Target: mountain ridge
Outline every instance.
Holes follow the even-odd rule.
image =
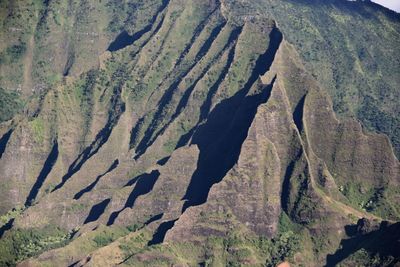
[[[59,265],[63,266],[158,265],[207,266],[236,265],[274,266],[285,259],[295,266],[329,266],[341,255],[340,244],[346,244],[346,256],[340,259],[344,266],[378,260],[384,265],[398,261],[399,255],[371,245],[355,249],[349,240],[374,241],[380,232],[391,245],[397,242],[389,233],[398,229],[400,166],[395,154],[397,134],[386,128],[392,135],[390,139],[382,133],[370,133],[354,118],[336,115],[337,99],[347,75],[338,74],[335,88],[318,68],[333,70],[331,58],[323,64],[314,55],[330,54],[324,50],[317,50],[311,58],[303,57],[306,49],[288,40],[298,38],[289,29],[296,12],[312,12],[306,3],[263,1],[154,1],[148,3],[132,2],[130,7],[109,2],[97,5],[88,0],[91,12],[84,21],[77,22],[76,27],[87,27],[96,13],[111,12],[109,30],[125,19],[123,30],[112,34],[117,40],[125,32],[129,41],[120,49],[109,52],[112,42],[100,42],[103,53],[87,52],[86,40],[80,40],[68,49],[74,55],[60,71],[67,74],[39,98],[28,101],[23,113],[17,114],[12,121],[1,124],[1,147],[0,170],[2,198],[1,207],[3,226],[7,226],[0,244],[4,253],[3,264],[26,266]],[[361,3],[342,4],[335,0],[329,7],[317,1],[315,12],[325,13],[340,24],[344,20],[359,23],[345,14],[354,8],[372,8]],[[57,28],[65,18],[51,17],[58,4],[48,0],[42,24]],[[398,92],[389,85],[396,83],[395,66],[390,66],[386,84],[393,94],[383,97],[389,102],[387,114],[396,114],[395,104],[389,101]],[[384,65],[367,57],[365,65],[358,58],[352,66],[362,70],[359,79],[370,73],[369,64],[380,71]],[[305,26],[301,32],[311,34],[322,35],[322,28]],[[14,237],[20,245],[17,256],[9,247]],[[299,16],[301,22],[322,19],[317,15]],[[285,10],[289,10],[287,21],[275,19]],[[51,30],[40,42],[54,38],[58,33]],[[354,236],[346,230],[355,227],[362,229]],[[17,237],[31,236],[29,246]],[[371,90],[365,100],[374,97],[378,89]],[[311,45],[319,42],[300,34]],[[87,55],[94,56],[87,63],[79,64]],[[93,66],[78,75],[77,68]],[[380,17],[388,25],[400,25]],[[327,39],[335,50],[336,40]],[[66,5],[74,15],[74,6]],[[89,50],[101,48],[95,44]]]

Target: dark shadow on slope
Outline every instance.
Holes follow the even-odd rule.
[[[163,158],[158,161],[157,162],[158,165],[163,166],[167,163],[170,158],[170,156],[165,157]]]
[[[13,225],[15,219],[13,218],[11,219],[5,224],[1,227],[0,228],[0,239],[1,239],[5,232],[11,229]]]
[[[125,30],[119,34],[116,38],[110,45],[107,50],[111,52],[114,52],[124,48],[130,45],[131,45],[138,40],[146,33],[150,31],[152,27],[151,25],[147,25],[145,28],[137,32],[132,35],[129,35]]]
[[[85,193],[89,192],[95,187],[102,177],[103,177],[114,170],[118,166],[119,162],[117,158],[112,164],[107,171],[97,177],[94,182],[93,182],[85,188],[76,194],[75,193],[74,199],[77,200],[82,197]]]
[[[299,132],[301,133],[303,129],[303,118],[304,106],[306,95],[304,95],[300,100],[298,104],[297,104],[293,113],[293,119],[296,126]]]
[[[200,117],[198,122],[195,127],[194,127],[187,133],[181,136],[178,142],[177,143],[176,149],[183,146],[187,145],[190,139],[193,135],[199,123],[205,119],[208,115],[210,111],[212,103],[212,99],[215,94],[225,78],[226,77],[233,62],[235,53],[235,46],[230,50],[226,64],[223,69],[221,73],[216,81],[210,88],[207,95],[206,99],[200,108]]]
[[[140,175],[134,178],[127,182],[124,186],[125,187],[133,186],[142,176],[146,175],[147,174],[142,175],[144,174]]]
[[[272,88],[272,84],[265,88],[262,93],[252,96],[242,95],[243,91],[239,91],[236,95],[229,99],[222,101],[210,114],[206,123],[199,126],[191,142],[198,145],[200,152],[197,168],[192,177],[184,198],[186,201],[183,207],[182,213],[189,207],[199,205],[205,203],[212,185],[221,181],[228,171],[232,168],[239,158],[241,147],[247,136],[250,127],[259,105],[266,102],[269,97]]]
[[[298,154],[289,164],[286,169],[284,177],[282,184],[281,199],[281,206],[284,212],[289,215],[289,210],[290,192],[291,188],[290,187],[290,180],[292,176],[295,166],[296,162],[299,160],[303,153],[303,150],[300,150]]]
[[[205,56],[211,47],[217,37],[220,33],[223,28],[225,27],[226,23],[227,22],[223,22],[223,23],[218,24],[211,32],[209,37],[203,44],[199,50],[195,57],[195,61],[197,62],[198,61]],[[235,35],[235,33],[232,34]],[[230,41],[227,42],[230,43]]]
[[[108,226],[113,224],[119,215],[124,209],[129,208],[133,208],[134,205],[137,198],[150,192],[153,188],[160,174],[158,170],[154,170],[149,174],[145,174],[138,177],[134,188],[128,198],[124,206],[121,210],[113,212],[110,216],[109,220],[107,224]]]
[[[68,76],[73,65],[75,61],[75,53],[73,49],[72,48],[70,52],[69,50],[68,57],[66,63],[64,67],[63,74],[64,77]]]
[[[70,267],[77,267],[80,262],[80,260],[78,260],[73,263],[67,266]]]
[[[168,221],[161,223],[159,227],[157,229],[152,238],[148,243],[148,246],[159,244],[161,244],[164,240],[166,234],[174,225],[177,220],[177,219],[169,221]]]
[[[0,139],[0,158],[1,160],[2,156],[6,149],[7,144],[10,138],[13,131],[13,129],[10,130],[3,135]]]
[[[189,143],[190,139],[193,135],[196,129],[197,125],[190,130],[190,131],[183,135],[182,135],[178,141],[176,146],[175,149],[177,149],[186,145]]]
[[[199,122],[204,121],[202,120],[206,119],[209,114],[211,107],[212,103],[212,99],[227,75],[230,69],[234,59],[235,53],[235,48],[237,47],[232,47],[228,55],[228,58],[225,66],[220,75],[216,81],[210,88],[206,98],[200,109],[200,117]]]
[[[164,213],[161,213],[152,217],[142,225],[143,226],[139,228],[139,230],[144,228],[146,226],[153,222],[157,221],[161,219],[163,217]],[[133,255],[130,255],[121,262],[116,265],[118,266],[124,264],[126,262],[134,256],[136,254],[131,254]]]
[[[164,213],[161,213],[152,217],[144,223],[145,226],[151,224],[151,223],[161,219],[163,217]]]
[[[210,12],[204,20],[197,26],[191,39],[187,44],[181,55],[176,62],[175,66],[179,66],[182,62],[187,54],[191,49],[193,45],[209,21],[211,16],[214,14],[217,9],[216,7],[214,10]],[[214,37],[215,39],[216,35],[218,35],[222,25],[221,24],[214,28],[213,30],[210,37],[206,42],[207,44],[208,42],[210,47],[212,43],[213,42],[212,38]],[[196,56],[196,61],[198,61],[202,56],[201,57],[202,53],[203,55],[207,52],[209,48],[208,48],[203,45]],[[210,39],[212,40],[210,43]],[[223,25],[225,24],[224,22]]]
[[[382,259],[386,257],[393,257],[396,259],[400,259],[400,222],[388,225],[388,222],[383,221],[377,228],[367,232],[363,231],[364,226],[362,224],[367,221],[364,219],[360,219],[357,224],[357,233],[348,239],[343,239],[340,244],[340,248],[332,255],[327,255],[327,262],[326,266],[329,267],[337,266],[340,262],[347,258],[354,253],[361,249],[363,249],[367,251],[369,255],[373,256],[378,255]]]
[[[155,22],[157,18],[157,17],[167,6],[169,2],[169,0],[164,0],[161,6],[157,11],[150,21],[150,23],[141,30],[131,35],[126,31],[125,30],[119,34],[116,38],[109,46],[107,50],[107,51],[114,52],[124,48],[130,45],[131,45],[141,38],[144,34],[148,33],[152,28],[152,26]]]
[[[155,142],[155,141],[168,127],[181,113],[187,105],[187,104],[192,93],[195,88],[200,80],[202,80],[212,66],[212,64],[208,64],[208,65],[199,76],[195,81],[184,93],[178,104],[176,109],[170,120],[155,134],[153,139],[150,141],[149,146]],[[236,28],[231,34],[226,46],[225,46],[217,57],[217,58],[221,56],[226,49],[232,42],[236,41],[241,32],[242,28]],[[198,57],[203,57],[208,50],[215,39],[219,33],[226,23],[224,23],[223,26],[221,24],[221,28],[217,27],[218,31],[215,33],[216,35],[209,38],[204,45],[207,47],[201,49],[206,49],[203,54],[199,52]],[[235,46],[233,46],[229,52],[234,55]],[[229,57],[228,60],[229,67],[233,60],[233,56],[231,62]],[[182,136],[177,144],[183,141]],[[210,89],[213,90],[213,88]]]
[[[62,177],[62,181],[51,191],[53,192],[63,187],[63,186],[68,180],[70,178],[81,169],[81,168],[92,156],[96,154],[99,150],[108,140],[115,126],[118,122],[121,116],[125,111],[125,103],[121,99],[121,93],[122,83],[114,87],[113,94],[111,101],[111,107],[108,114],[108,120],[105,126],[96,136],[94,141],[87,147],[83,151],[75,160],[68,169],[67,173]]]
[[[107,199],[97,204],[92,207],[87,218],[85,219],[84,224],[85,224],[98,220],[99,218],[104,212],[109,203],[110,203],[111,199]]]
[[[158,110],[154,116],[151,124],[146,131],[143,138],[138,145],[136,149],[136,154],[135,159],[137,160],[140,156],[144,154],[147,148],[152,145],[159,135],[161,135],[172,121],[178,116],[181,111],[186,105],[192,92],[196,85],[206,73],[207,69],[211,67],[211,65],[208,66],[195,81],[185,92],[180,101],[174,113],[169,121],[156,133],[155,132],[158,126],[160,118],[162,119],[163,114],[165,109],[171,101],[176,89],[182,81],[187,75],[197,64],[197,59],[185,72],[176,79],[166,91],[166,92],[162,97],[158,104]],[[225,24],[224,22],[223,24],[216,27],[212,33],[215,35],[210,36],[201,49],[197,55],[198,60],[202,57],[207,54],[212,44],[215,40]],[[238,27],[232,31],[226,45],[222,51],[224,51],[230,44],[236,40],[242,31],[242,27]]]
[[[165,16],[163,16],[160,20],[151,34],[142,44],[140,48],[136,51],[132,51],[130,54],[130,56],[132,59],[136,57],[140,52],[149,42],[154,36],[158,33],[162,26],[165,18]]]
[[[138,141],[139,135],[141,130],[143,126],[144,120],[145,122],[145,117],[141,117],[143,118],[139,119],[134,128],[131,130],[130,135],[130,142],[129,147],[130,149],[134,148]]]
[[[183,199],[186,200],[182,212],[184,212],[188,207],[202,204],[206,202],[209,191],[213,184],[220,182],[225,175],[234,165],[238,160],[242,144],[246,138],[250,127],[256,113],[258,106],[268,101],[276,76],[269,86],[263,86],[260,94],[248,96],[249,91],[254,84],[258,82],[259,76],[264,74],[270,69],[276,53],[282,40],[282,34],[275,27],[270,34],[270,43],[266,52],[258,58],[252,73],[249,78],[244,87],[233,96],[220,102],[209,115],[207,121],[198,127],[192,139],[192,143],[199,147],[200,153],[197,168],[193,176]]]
[[[59,151],[58,150],[58,144],[56,140],[53,145],[52,149],[46,160],[40,173],[36,180],[36,181],[31,190],[25,202],[25,206],[27,207],[31,205],[37,196],[45,180],[51,171],[56,162],[58,158]]]

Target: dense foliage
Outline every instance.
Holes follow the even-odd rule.
[[[1,122],[9,120],[14,117],[15,114],[21,110],[23,106],[23,102],[20,98],[19,94],[16,92],[11,91],[11,92],[4,89],[0,87],[0,122]]]
[[[70,238],[70,234],[59,228],[52,226],[48,226],[42,229],[16,229],[6,233],[0,241],[0,266],[13,266],[18,262],[30,257],[37,255],[46,250],[66,245],[66,244]]]

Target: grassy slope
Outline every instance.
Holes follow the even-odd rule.
[[[397,156],[400,157],[400,136],[399,132],[400,124],[399,116],[400,112],[397,102],[400,96],[398,90],[400,66],[400,55],[399,51],[400,43],[400,15],[380,7],[372,3],[354,2],[337,0],[325,1],[288,1],[279,2],[269,1],[264,10],[276,20],[284,33],[288,41],[294,45],[304,61],[306,67],[321,84],[327,89],[334,101],[334,109],[339,115],[355,117],[360,120],[367,129],[386,134],[391,140]]]

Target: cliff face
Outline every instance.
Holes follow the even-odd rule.
[[[318,24],[323,12],[338,23],[377,20],[386,27],[379,32],[388,41],[399,35],[399,17],[370,3],[333,1],[328,5],[315,1],[316,12],[309,11],[311,1],[298,2],[284,1],[186,1],[172,0],[122,3],[87,1],[65,4],[54,1],[31,3],[32,9],[26,12],[24,4],[2,3],[1,10],[17,22],[36,19],[38,24],[23,32],[15,31],[4,45],[31,38],[27,49],[16,62],[1,61],[2,86],[10,89],[18,80],[8,76],[9,70],[21,60],[25,72],[21,72],[23,84],[21,98],[28,99],[23,110],[0,126],[0,196],[2,264],[80,266],[107,266],[121,264],[136,266],[250,265],[273,266],[286,259],[293,265],[315,266],[342,264],[367,264],[377,259],[382,265],[394,263],[400,257],[394,251],[370,244],[396,244],[399,216],[400,165],[395,155],[398,135],[390,128],[371,127],[381,133],[370,132],[348,114],[357,115],[365,106],[347,110],[348,98],[341,93],[349,79],[359,82],[371,73],[371,68],[358,61],[365,57],[353,54],[360,76],[341,72],[348,64],[330,55],[337,47],[337,36],[325,37],[326,26]],[[387,70],[382,78],[391,91],[384,98],[389,104],[381,108],[389,117],[399,113],[392,97],[399,93],[394,87],[396,65],[388,67],[371,57],[367,63],[376,65],[375,71]],[[348,39],[343,54],[377,45],[371,42],[361,45],[358,38]],[[368,94],[356,100],[362,102],[383,92],[368,81]],[[381,226],[354,234],[348,231],[358,223]],[[24,90],[36,82],[42,78],[49,86],[39,92]],[[315,41],[318,45],[312,56],[305,54]],[[328,73],[337,75],[334,87]],[[26,15],[15,19],[12,11]],[[295,20],[300,7],[305,13]],[[304,34],[292,33],[299,26]],[[349,84],[353,91],[363,89]],[[53,80],[47,75],[62,75]],[[377,25],[369,30],[375,34]],[[381,58],[387,60],[389,51]],[[279,17],[287,11],[287,18]]]

